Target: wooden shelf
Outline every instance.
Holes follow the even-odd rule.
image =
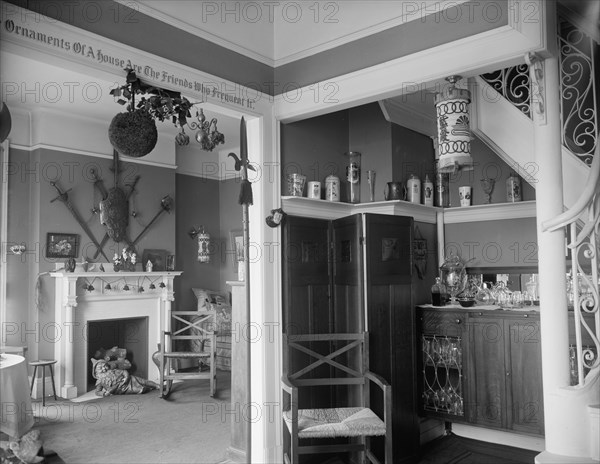
[[[354,214],[365,213],[373,213],[404,216],[411,216],[416,221],[435,224],[437,221],[437,213],[443,211],[443,208],[432,207],[399,200],[374,202],[354,204],[339,202],[333,202],[303,197],[285,196],[282,199],[282,208],[288,214],[298,216],[309,217],[321,219],[336,219]]]
[[[412,216],[415,221],[436,224],[438,214],[443,214],[443,222],[447,224],[509,219],[528,218],[536,218],[536,201],[526,201],[515,203],[503,203],[450,208],[431,207],[400,200],[387,201],[353,204],[341,202],[331,202],[323,200],[291,196],[282,196],[282,207],[285,212],[292,215],[322,219],[335,219],[359,213],[373,213],[393,215]]]
[[[443,209],[444,222],[446,224],[498,220],[536,217],[536,201],[523,201],[515,203],[504,203],[481,205],[477,205],[466,207],[447,208]]]

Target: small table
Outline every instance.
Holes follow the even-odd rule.
[[[2,354],[0,360],[0,399],[1,415],[0,431],[5,433],[10,437],[14,439],[19,438],[29,431],[32,427],[34,422],[26,364],[23,356],[11,354]]]

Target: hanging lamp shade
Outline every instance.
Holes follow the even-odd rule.
[[[446,79],[450,84],[441,92],[436,94],[435,100],[438,135],[439,161],[438,168],[439,172],[446,173],[454,172],[460,169],[467,170],[473,170],[473,160],[470,153],[471,132],[470,128],[469,105],[472,97],[468,90],[456,87],[455,84],[461,76],[451,76]]]

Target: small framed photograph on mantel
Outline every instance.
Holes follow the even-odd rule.
[[[75,258],[78,256],[80,237],[78,234],[58,233],[51,232],[47,233],[46,250],[45,256],[48,258]]]
[[[155,249],[144,249],[142,256],[142,269],[147,271],[147,264],[149,260],[152,264],[152,271],[166,271],[166,266],[167,250]]]

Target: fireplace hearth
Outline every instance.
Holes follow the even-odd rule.
[[[87,370],[87,391],[94,389],[95,381],[92,375],[92,364],[89,358],[104,359],[104,355],[114,347],[126,350],[126,359],[130,365],[127,369],[130,373],[145,378],[149,377],[147,366],[149,353],[148,352],[148,317],[140,318],[113,319],[88,322],[87,330],[87,351],[88,355]]]

